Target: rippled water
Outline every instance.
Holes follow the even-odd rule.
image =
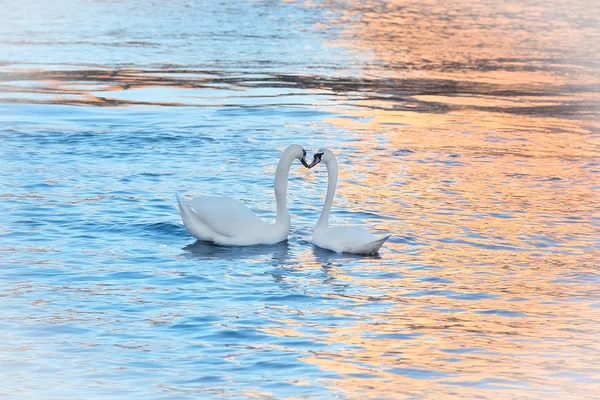
[[[26,0],[2,5],[0,16],[0,357],[1,396],[9,398],[421,398],[593,398],[600,388],[600,288],[599,253],[600,11],[597,2],[476,1],[312,1],[166,2],[79,0],[57,6],[57,2]],[[334,224],[363,223],[375,234],[392,233],[379,257],[339,255],[312,247],[309,240],[324,197],[326,178],[323,167],[308,171],[296,164],[292,169],[288,198],[293,226],[288,242],[265,247],[227,248],[196,242],[181,225],[174,194],[218,194],[239,198],[266,219],[274,219],[273,174],[282,149],[296,142],[313,151],[326,145],[338,153],[341,177],[333,215]]]

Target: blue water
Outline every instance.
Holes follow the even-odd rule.
[[[0,395],[7,398],[64,399],[138,398],[159,399],[231,398],[587,398],[600,386],[600,280],[598,268],[598,202],[599,52],[579,48],[582,41],[594,49],[600,44],[596,6],[583,3],[547,6],[533,2],[417,4],[389,1],[369,3],[243,1],[237,2],[180,1],[153,3],[138,1],[74,1],[67,4],[29,0],[1,6],[0,25]],[[267,221],[275,219],[273,176],[281,151],[292,142],[303,145],[310,154],[324,145],[337,152],[341,175],[331,223],[361,224],[377,235],[393,234],[377,257],[334,254],[310,245],[313,227],[320,213],[326,185],[325,168],[292,167],[288,195],[293,228],[286,243],[245,248],[221,247],[195,241],[182,226],[174,195],[225,195],[241,200]]]

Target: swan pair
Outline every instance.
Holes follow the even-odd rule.
[[[338,174],[338,164],[335,156],[329,149],[321,149],[315,153],[310,166],[305,160],[306,152],[301,145],[291,145],[285,149],[279,161],[275,174],[274,188],[277,208],[277,215],[274,224],[266,223],[247,207],[238,201],[229,197],[209,196],[199,196],[189,202],[183,201],[177,194],[177,199],[182,220],[184,225],[190,234],[199,240],[213,242],[220,245],[233,246],[246,246],[264,244],[274,244],[287,239],[291,226],[291,221],[286,201],[289,171],[296,158],[307,168],[312,168],[322,162],[326,165],[328,173],[328,185],[324,208],[315,227],[312,242],[316,246],[339,253],[348,253],[369,255],[377,253],[383,244],[391,235],[379,239],[361,227],[329,227],[329,216],[337,184]]]

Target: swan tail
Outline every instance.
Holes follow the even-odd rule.
[[[348,246],[342,250],[343,252],[356,254],[367,255],[373,255],[377,254],[380,249],[385,242],[392,236],[388,235],[384,237],[367,243],[356,245]]]
[[[211,236],[208,233],[198,214],[184,201],[180,197],[176,192],[176,196],[179,208],[182,221],[185,227],[189,233],[197,239],[202,240],[208,241],[212,240]]]
[[[183,202],[179,195],[179,194],[176,193],[176,197],[181,217],[183,223],[186,227],[187,229],[187,222],[190,221],[190,213],[194,211],[190,209],[188,205]]]

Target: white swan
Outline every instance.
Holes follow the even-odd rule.
[[[309,167],[305,161],[306,151],[299,145],[291,145],[285,149],[279,161],[275,175],[274,187],[277,210],[276,221],[272,224],[266,223],[247,207],[238,201],[228,197],[206,196],[199,196],[189,202],[183,201],[177,194],[177,199],[182,220],[184,225],[190,234],[199,240],[213,242],[220,245],[237,246],[246,246],[262,244],[274,244],[287,239],[291,225],[290,217],[286,203],[286,198],[289,170],[295,159],[299,159],[304,166]]]
[[[377,254],[382,245],[391,235],[386,236],[382,238],[378,238],[361,227],[353,226],[329,227],[329,216],[337,184],[338,176],[338,164],[335,156],[329,149],[323,148],[316,152],[312,162],[309,166],[310,169],[321,162],[325,163],[328,171],[328,186],[323,210],[317,223],[314,229],[312,243],[319,247],[339,253],[347,253],[369,255]]]

